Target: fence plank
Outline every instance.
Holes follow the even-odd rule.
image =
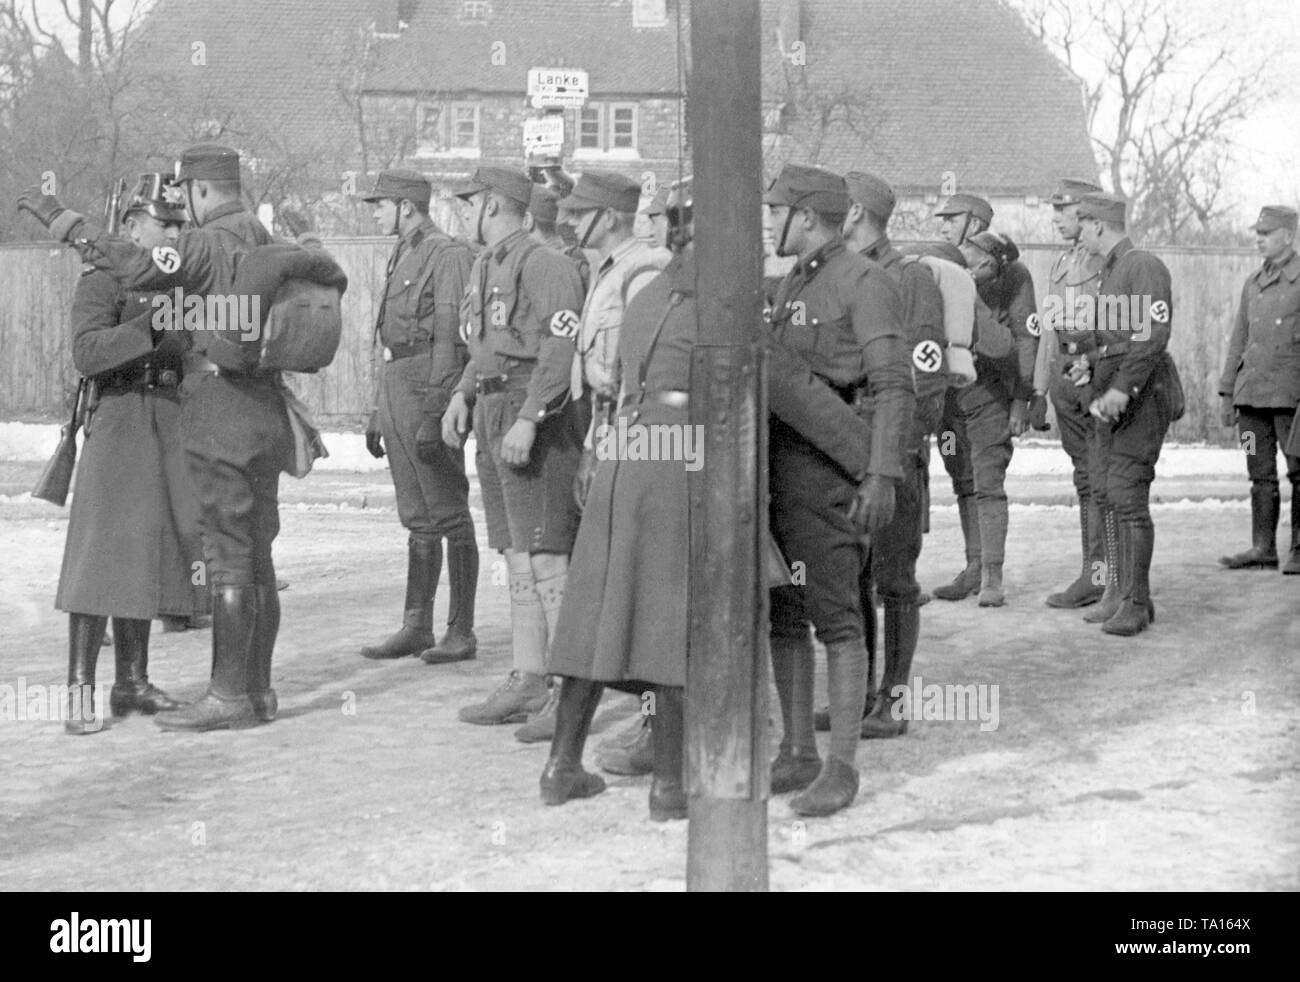
[[[0,245],[0,416],[59,416],[75,380],[70,356],[68,315],[79,266],[72,251],[44,244]],[[1174,289],[1173,354],[1187,390],[1188,414],[1173,428],[1173,439],[1231,443],[1231,436],[1217,424],[1217,382],[1242,281],[1261,261],[1251,250],[1153,249],[1170,267]],[[349,275],[350,285],[343,302],[344,334],[334,364],[318,374],[294,376],[292,385],[323,423],[332,426],[353,426],[368,413],[374,396],[370,355],[376,303],[382,292],[383,274],[394,239],[379,237],[326,240],[326,247]],[[1059,245],[1023,245],[1022,256],[1041,292]]]

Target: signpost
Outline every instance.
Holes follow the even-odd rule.
[[[580,108],[587,101],[589,90],[588,73],[583,69],[534,68],[529,70],[527,93],[534,108],[547,109]]]
[[[698,337],[693,353],[689,402],[690,422],[703,427],[705,467],[690,474],[691,534],[686,746],[689,811],[687,886],[689,890],[767,890],[768,700],[767,588],[759,558],[766,527],[766,398],[760,338],[762,269],[761,187],[762,176],[759,0],[711,0],[691,4],[690,132],[692,141]]]
[[[562,154],[564,136],[564,122],[562,114],[554,113],[540,117],[524,119],[523,143],[526,162],[541,158],[558,157]]]

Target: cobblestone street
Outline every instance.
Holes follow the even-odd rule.
[[[163,734],[148,718],[110,719],[101,734],[74,740],[58,722],[0,718],[0,847],[3,888],[100,890],[367,889],[678,890],[684,887],[686,824],[652,824],[645,815],[649,778],[612,778],[604,795],[552,809],[539,804],[536,784],[548,747],[516,743],[510,727],[482,728],[458,723],[455,709],[494,688],[509,667],[508,614],[502,572],[484,552],[476,662],[431,669],[413,658],[385,664],[360,659],[358,649],[398,626],[405,544],[381,473],[286,481],[278,570],[288,581],[274,676],[282,708],[278,722],[254,729],[197,735]],[[1300,577],[1220,571],[1214,557],[1243,545],[1249,522],[1244,502],[1156,505],[1157,543],[1153,579],[1159,620],[1134,642],[1105,636],[1073,612],[1046,609],[1041,596],[1073,576],[1078,542],[1074,513],[1057,507],[1012,505],[1007,608],[935,602],[925,608],[916,669],[927,683],[997,685],[997,728],[981,731],[979,720],[915,722],[906,738],[862,745],[863,789],[854,807],[829,819],[797,821],[783,797],[769,805],[773,889],[1092,889],[1271,890],[1300,888],[1300,619]],[[33,687],[64,682],[67,619],[52,609],[67,512],[14,499],[0,505],[0,540],[6,560],[0,580],[0,685]],[[197,697],[207,681],[209,633],[161,634],[155,624],[151,676],[174,696]],[[931,587],[955,573],[960,539],[952,501],[938,498],[922,564],[922,583]],[[634,711],[631,698],[613,694],[604,703],[595,727],[602,732]],[[100,681],[112,681],[112,653],[102,652]],[[1156,484],[1165,501],[1179,497],[1180,486]],[[439,628],[445,619],[445,581],[435,611]],[[324,503],[362,498],[365,510]]]

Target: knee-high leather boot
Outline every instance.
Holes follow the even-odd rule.
[[[216,586],[213,591],[214,620],[213,631],[213,660],[211,680],[207,691],[201,699],[180,710],[159,714],[155,721],[164,729],[202,731],[248,725],[257,721],[248,694],[248,673],[256,628],[257,602],[256,585]]]
[[[911,686],[910,672],[919,637],[920,623],[919,609],[916,605],[887,600],[885,605],[884,630],[885,665],[883,679],[871,713],[862,721],[861,734],[862,738],[888,738],[906,734],[908,726],[908,718],[896,718],[894,707],[903,697],[894,695],[895,686]]]
[[[772,637],[770,643],[774,679],[782,714],[783,730],[778,755],[771,765],[770,785],[772,795],[805,789],[815,780],[821,769],[821,759],[818,752],[810,714],[813,705],[814,669],[814,651],[811,639],[806,633],[803,638]]]
[[[476,541],[456,541],[448,539],[446,559],[449,583],[449,605],[447,629],[441,641],[419,654],[426,664],[442,664],[472,659],[476,657],[477,642],[474,630],[476,594],[479,572],[479,553]]]
[[[1121,528],[1121,534],[1124,538],[1122,549],[1125,558],[1123,572],[1125,595],[1116,614],[1102,625],[1102,630],[1107,633],[1122,636],[1133,636],[1146,629],[1154,619],[1149,586],[1149,576],[1154,544],[1154,528],[1149,524],[1141,525],[1125,523]]]
[[[1291,536],[1289,556],[1281,571],[1286,575],[1300,575],[1300,482],[1293,482],[1291,486],[1292,492],[1290,509],[1291,521]]]
[[[180,708],[183,704],[151,684],[147,678],[148,648],[151,621],[114,617],[113,623],[116,669],[115,681],[110,694],[110,706],[114,716],[125,716],[133,713],[152,714]]]
[[[1254,569],[1277,568],[1279,560],[1276,545],[1276,538],[1280,517],[1280,491],[1277,483],[1273,481],[1252,481],[1250,500],[1252,513],[1252,547],[1244,552],[1219,558],[1219,563],[1230,569]]]
[[[269,722],[275,720],[278,710],[278,697],[272,686],[271,668],[274,649],[281,617],[281,608],[275,583],[273,578],[270,582],[259,584],[255,587],[257,601],[256,622],[248,672],[248,694],[255,715],[262,721]]]
[[[433,634],[433,599],[441,572],[442,560],[442,540],[438,538],[417,538],[413,536],[408,541],[408,569],[403,626],[394,634],[378,645],[362,647],[361,656],[370,659],[392,659],[418,654],[434,646],[436,639]]]
[[[582,756],[591,723],[603,691],[602,683],[564,675],[559,678],[560,693],[556,711],[556,723],[551,752],[540,779],[541,798],[546,805],[560,805],[571,799],[593,796],[605,790],[605,781],[599,776],[582,769]]]
[[[1102,511],[1105,540],[1105,587],[1099,603],[1083,615],[1083,621],[1090,623],[1105,623],[1118,611],[1122,597],[1120,586],[1121,569],[1124,561],[1121,549],[1120,531],[1117,513],[1111,508],[1107,508]]]
[[[809,816],[829,815],[848,806],[855,799],[859,785],[859,778],[855,760],[856,747],[860,738],[861,711],[866,689],[866,653],[863,639],[856,639],[827,643],[828,677],[832,731],[831,749],[816,780],[805,791],[791,799],[791,808],[798,814]]]
[[[655,821],[687,819],[687,797],[685,789],[683,759],[684,727],[684,689],[679,686],[655,686],[656,709],[654,717],[653,776],[649,794],[649,817]]]
[[[64,718],[65,732],[70,735],[86,735],[100,731],[103,726],[103,718],[95,713],[94,690],[96,663],[107,625],[107,616],[69,613],[69,658],[67,703]]]
[[[1082,498],[1080,502],[1080,521],[1082,552],[1082,566],[1078,577],[1062,591],[1048,595],[1046,602],[1048,606],[1060,609],[1074,609],[1092,605],[1100,600],[1105,588],[1094,582],[1094,563],[1104,562],[1104,527],[1099,510],[1090,498]]]
[[[959,517],[965,545],[966,566],[954,579],[950,584],[941,586],[932,591],[933,596],[939,599],[954,601],[964,599],[981,588],[981,555],[980,532],[975,495],[967,495],[957,498]]]

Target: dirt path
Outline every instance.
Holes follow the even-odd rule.
[[[774,889],[1048,889],[1267,890],[1300,889],[1300,578],[1221,572],[1213,558],[1244,539],[1248,512],[1240,504],[1157,507],[1156,627],[1136,641],[1109,638],[1071,612],[1050,611],[1040,597],[1068,579],[1078,536],[1071,511],[1013,505],[1006,609],[936,602],[925,608],[917,670],[927,684],[997,685],[998,727],[982,731],[979,720],[918,722],[906,738],[862,746],[863,792],[852,809],[828,819],[798,822],[782,797],[769,806],[771,879]],[[147,719],[112,722],[93,738],[68,739],[58,723],[0,720],[0,841],[6,889],[682,889],[686,824],[657,825],[645,819],[648,779],[611,778],[606,794],[557,809],[540,806],[535,785],[547,748],[517,744],[508,729],[458,724],[454,710],[494,687],[508,666],[508,608],[485,552],[477,663],[445,667],[363,661],[356,650],[396,627],[404,567],[403,536],[391,511],[298,504],[285,508],[277,564],[289,581],[275,671],[282,711],[275,725],[233,733],[164,735]],[[0,685],[61,683],[66,646],[65,619],[51,609],[67,515],[43,504],[0,503]],[[176,695],[197,697],[207,677],[207,632],[154,636],[153,678]],[[923,582],[932,586],[953,574],[960,543],[954,508],[938,507],[922,561]],[[596,724],[603,728],[632,711],[628,697],[610,696]],[[368,475],[353,481],[355,494],[383,503],[382,485]],[[288,498],[315,501],[307,485],[297,485]],[[104,650],[100,677],[111,681],[111,653]]]

